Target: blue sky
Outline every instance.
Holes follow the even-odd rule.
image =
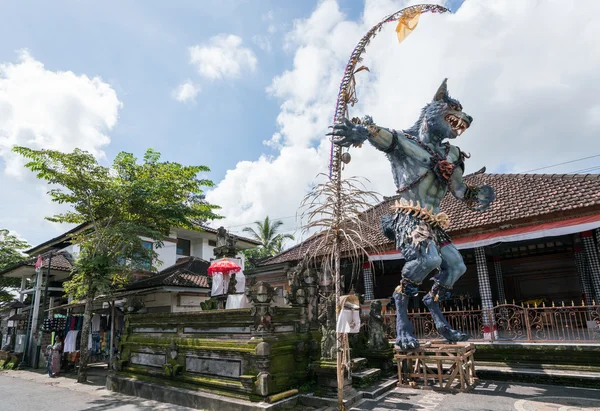
[[[4,16],[0,31],[0,61],[15,61],[17,50],[25,48],[49,70],[85,73],[89,76],[99,76],[113,87],[123,104],[117,124],[110,134],[111,142],[105,150],[109,159],[121,150],[141,154],[146,147],[153,147],[162,153],[165,159],[191,164],[198,163],[209,165],[213,171],[211,178],[217,181],[241,159],[254,159],[265,149],[261,142],[275,132],[278,102],[265,96],[265,89],[274,75],[289,65],[292,56],[284,53],[267,53],[255,47],[261,70],[248,73],[234,83],[202,81],[201,102],[184,105],[170,97],[172,90],[185,79],[198,77],[193,67],[188,64],[188,48],[220,33],[233,33],[247,40],[246,45],[254,46],[249,40],[255,35],[266,35],[268,23],[276,25],[282,35],[294,19],[307,15],[316,6],[314,1],[290,2],[284,7],[278,1],[179,1],[175,2],[153,1],[60,1],[40,1],[0,2],[0,14]],[[271,11],[273,21],[264,21],[263,16]]]
[[[18,2],[0,1],[0,15],[4,16],[0,31],[0,62],[15,61],[17,50],[26,49],[50,71],[70,71],[100,77],[114,88],[123,104],[116,127],[110,133],[111,143],[105,150],[109,159],[121,150],[141,154],[146,147],[152,147],[162,153],[165,159],[191,164],[200,163],[208,165],[212,171],[210,177],[217,182],[240,160],[254,160],[262,153],[270,151],[261,143],[278,130],[275,121],[281,103],[266,95],[265,90],[274,76],[291,67],[292,53],[282,51],[282,37],[290,30],[295,19],[307,18],[319,2],[314,0],[292,1],[260,0],[183,0],[175,2],[155,1],[37,1],[23,0]],[[199,79],[195,69],[189,63],[188,48],[221,33],[231,33],[245,39],[245,45],[253,49],[259,60],[259,70],[245,73],[240,80],[227,84],[217,81],[199,81],[202,90],[197,103],[184,105],[170,97],[173,89],[185,79]],[[355,0],[340,0],[340,9],[351,19],[357,19],[363,11],[363,2]],[[269,37],[275,52],[265,52],[250,41],[256,35]],[[463,0],[451,0],[449,8],[456,10]],[[271,24],[277,31],[269,36],[268,28]]]
[[[217,185],[208,199],[223,206],[224,226],[237,230],[266,215],[284,218],[295,214],[301,197],[319,171],[326,171],[328,144],[323,136],[331,119],[337,86],[347,57],[359,38],[377,21],[411,0],[336,0],[307,1],[243,0],[114,1],[0,1],[0,158],[0,184],[8,195],[0,205],[0,227],[14,230],[34,244],[65,230],[42,220],[57,210],[44,195],[45,188],[21,171],[8,153],[10,145],[35,141],[36,146],[68,150],[81,146],[110,160],[121,150],[140,155],[149,146],[161,152],[164,159],[187,164],[204,164],[213,169],[209,176]],[[517,172],[599,153],[600,143],[588,143],[598,130],[594,89],[600,82],[595,43],[598,23],[588,18],[600,2],[584,0],[586,7],[568,7],[557,1],[523,1],[449,0],[446,4],[456,15],[423,17],[416,32],[398,47],[391,27],[370,46],[365,62],[372,70],[358,77],[360,102],[353,114],[370,114],[383,125],[399,129],[409,125],[444,77],[449,77],[450,91],[476,119],[472,128],[461,138],[460,147],[473,155],[466,169],[473,172],[485,164],[490,172]],[[349,172],[369,178],[376,190],[386,196],[394,191],[388,166],[373,149],[354,150]],[[192,63],[190,47],[205,50],[227,38],[236,43],[238,66],[221,66],[219,58]],[[200,91],[184,102],[173,98],[178,87],[187,82]],[[598,165],[596,158],[586,162],[548,171],[567,172]],[[560,21],[569,26],[557,39],[548,21]],[[286,231],[298,233],[298,222],[286,218]],[[201,73],[207,64],[220,73],[220,78]],[[574,134],[573,144],[564,145],[564,134]],[[34,79],[35,87],[20,94]]]

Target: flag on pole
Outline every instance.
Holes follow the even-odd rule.
[[[42,256],[40,255],[39,254],[35,265],[35,270],[37,271],[41,268],[42,264]]]
[[[421,13],[421,9],[417,7],[409,12],[408,11],[402,15],[398,21],[398,24],[396,28],[397,37],[399,42],[402,42],[416,27],[419,21],[419,18]]]

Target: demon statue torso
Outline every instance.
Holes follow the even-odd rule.
[[[440,299],[448,298],[452,287],[456,281],[466,270],[462,257],[451,241],[445,230],[449,224],[448,216],[439,209],[441,201],[448,191],[472,209],[483,211],[488,208],[494,197],[494,191],[490,186],[472,187],[463,182],[465,153],[446,141],[461,135],[471,125],[473,118],[463,112],[459,101],[449,97],[445,79],[431,102],[424,108],[418,121],[409,130],[397,131],[377,126],[368,115],[362,120],[346,120],[334,125],[331,134],[336,138],[333,142],[344,147],[357,146],[367,140],[378,149],[386,154],[391,164],[398,196],[394,206],[394,214],[383,216],[382,225],[385,235],[396,243],[406,261],[402,271],[402,279],[394,293],[397,311],[397,348],[406,349],[418,347],[418,342],[413,333],[413,327],[408,318],[407,307],[409,298],[417,294],[418,286],[431,271],[437,269],[433,287],[423,300],[433,317],[438,332],[451,342],[467,340],[466,334],[451,328],[443,316],[439,304]]]

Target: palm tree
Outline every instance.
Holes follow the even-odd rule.
[[[255,221],[256,229],[251,227],[245,227],[242,231],[250,234],[250,237],[260,242],[262,247],[271,254],[276,254],[282,252],[284,248],[284,243],[286,239],[294,240],[294,236],[290,234],[277,234],[278,230],[284,223],[280,220],[271,221],[267,215],[263,221]]]

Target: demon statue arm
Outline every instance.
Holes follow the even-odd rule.
[[[330,127],[333,130],[327,135],[338,136],[344,136],[334,143],[343,147],[358,146],[362,145],[367,140],[377,149],[386,153],[391,153],[395,151],[399,151],[409,156],[416,155],[417,147],[401,132],[376,125],[373,121],[371,116],[366,115],[363,120],[355,120],[351,121],[345,118],[340,122]]]
[[[451,192],[457,199],[466,202],[474,211],[483,211],[489,208],[489,207],[495,198],[494,190],[489,185],[485,185],[478,187],[467,185],[463,180],[462,168],[458,167],[454,169],[448,185]]]

